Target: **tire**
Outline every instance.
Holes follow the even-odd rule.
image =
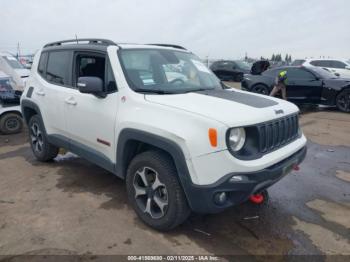
[[[349,113],[350,111],[350,89],[347,89],[342,91],[337,95],[336,100],[336,105],[339,110],[343,112]]]
[[[269,91],[268,87],[262,84],[258,84],[254,86],[253,86],[251,90],[252,92],[261,94],[265,95],[269,95]]]
[[[190,211],[185,195],[179,182],[177,176],[177,172],[175,167],[171,158],[163,152],[153,150],[144,152],[134,157],[129,166],[127,172],[126,183],[128,198],[130,203],[141,220],[147,225],[159,231],[167,231],[172,229],[184,222],[188,218]]]
[[[45,130],[40,117],[37,115],[35,115],[30,118],[28,126],[29,128],[29,139],[32,150],[34,155],[39,161],[46,162],[51,160],[57,156],[58,154],[59,148],[49,143],[47,137]]]
[[[20,115],[15,113],[5,113],[0,119],[0,132],[4,134],[11,134],[20,133],[23,127],[23,121]]]

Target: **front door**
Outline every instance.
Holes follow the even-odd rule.
[[[322,81],[315,76],[315,75],[303,68],[287,68],[287,99],[296,103],[317,103],[320,101],[322,92]]]
[[[87,76],[94,77],[98,77],[102,79],[104,84],[106,97],[102,98],[94,95],[81,93],[77,88],[72,89],[65,99],[66,103],[65,109],[67,118],[67,125],[70,138],[71,147],[72,151],[77,153],[82,156],[86,156],[91,161],[101,165],[108,165],[108,161],[115,162],[115,132],[116,114],[118,106],[118,94],[115,80],[106,54],[102,53],[86,52],[77,52],[74,54],[73,73],[73,83],[77,87],[78,78]]]

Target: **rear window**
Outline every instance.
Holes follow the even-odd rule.
[[[69,51],[53,51],[49,53],[46,72],[46,79],[50,82],[61,85],[67,86],[71,86],[71,79],[70,81],[71,76],[70,76],[72,60],[72,53]]]

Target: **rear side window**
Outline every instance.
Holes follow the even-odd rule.
[[[53,51],[49,53],[47,65],[46,76],[47,81],[57,84],[67,86],[71,86],[71,77],[70,73],[71,71],[72,57],[72,53],[69,51]]]
[[[310,64],[314,66],[320,66],[320,62],[319,64],[320,61],[311,61]]]
[[[310,62],[310,64],[315,65],[313,66],[326,67],[332,67],[331,62],[332,61],[326,60],[318,60]]]
[[[38,72],[41,76],[45,77],[46,70],[47,58],[48,55],[47,52],[45,52],[41,54],[38,67]]]

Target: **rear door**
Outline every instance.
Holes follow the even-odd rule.
[[[322,92],[322,81],[319,79],[312,73],[304,68],[287,68],[287,99],[297,103],[299,102],[302,103],[316,103],[320,101]]]
[[[64,99],[66,95],[72,87],[71,71],[72,67],[72,51],[68,50],[61,50],[57,51],[42,52],[38,68],[38,73],[39,75],[35,84],[35,88],[34,95],[37,102],[42,109],[41,112],[47,133],[51,135],[67,136],[67,129],[64,108]]]
[[[85,52],[74,52],[73,75],[73,83],[74,87],[65,98],[65,110],[67,118],[67,123],[69,135],[71,139],[71,148],[80,155],[87,158],[93,162],[105,166],[108,170],[107,163],[115,158],[115,126],[118,103],[118,94],[115,79],[108,59],[106,53],[85,51]],[[87,77],[85,76],[97,77],[102,79],[104,83],[106,97],[102,98],[91,94],[81,93],[76,86],[79,77]]]

